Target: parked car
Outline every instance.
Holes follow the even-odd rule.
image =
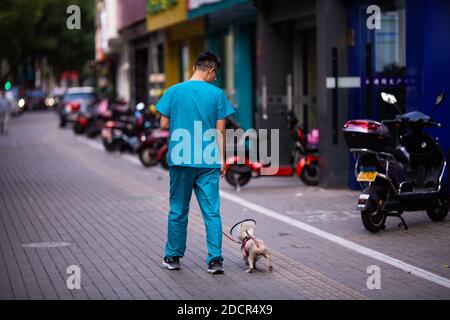
[[[73,87],[69,88],[63,98],[60,110],[59,111],[59,119],[60,117],[59,126],[64,127],[69,123],[73,123],[77,120],[79,112],[91,112],[95,110],[95,107],[98,102],[98,98],[94,88],[92,87]]]

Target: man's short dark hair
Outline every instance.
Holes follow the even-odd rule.
[[[218,71],[220,70],[221,66],[221,62],[219,56],[214,53],[210,51],[207,51],[200,53],[196,60],[195,67],[196,69],[200,69],[205,70],[205,69],[214,68]]]

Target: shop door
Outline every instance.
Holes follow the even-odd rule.
[[[146,47],[141,49],[137,49],[135,53],[135,102],[137,103],[142,102],[146,103],[148,99],[147,98],[147,84],[148,50]]]
[[[406,86],[414,84],[411,82],[419,79],[410,79],[406,78],[406,22],[404,1],[393,1],[391,2],[378,5],[381,9],[380,25],[381,29],[363,29],[362,36],[364,63],[364,75],[362,81],[365,109],[363,113],[365,117],[379,120],[379,121],[392,118],[397,114],[396,109],[382,101],[381,96],[381,92],[387,92],[395,95],[398,101],[398,105],[404,108],[406,103]],[[362,15],[365,24],[368,15]],[[365,12],[367,5],[359,8]]]
[[[315,29],[309,29],[296,32],[294,43],[294,66],[293,89],[294,98],[293,99],[293,108],[301,124],[303,124],[306,130],[307,130],[317,127],[316,104],[316,61],[317,57],[316,42],[316,33]]]

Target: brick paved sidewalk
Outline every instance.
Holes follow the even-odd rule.
[[[318,251],[312,254],[304,251],[302,259],[292,257],[282,239],[269,239],[274,257],[274,272],[268,272],[262,262],[259,272],[246,274],[238,245],[224,239],[225,275],[217,276],[207,275],[204,260],[206,249],[203,223],[194,199],[189,221],[188,247],[181,272],[170,272],[161,267],[166,231],[168,205],[166,176],[154,170],[147,170],[126,161],[121,157],[96,150],[80,142],[69,130],[59,130],[53,115],[34,113],[13,120],[9,136],[0,138],[0,299],[363,299],[380,297],[364,289],[366,275],[364,265],[370,265],[370,261],[303,234],[297,235],[301,245],[317,244]],[[414,286],[415,293],[409,296],[445,298],[447,291],[419,280]],[[68,290],[66,270],[71,264],[81,267],[81,290]],[[243,213],[235,205],[223,203],[225,231]],[[346,269],[346,276],[325,273],[311,267],[310,260]],[[70,245],[51,248],[24,247],[24,245],[44,242],[65,242]],[[281,234],[280,230],[293,231],[277,222],[262,229],[262,234],[271,228]]]

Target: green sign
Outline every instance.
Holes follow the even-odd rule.
[[[175,6],[178,2],[178,0],[148,0],[147,11],[150,14],[156,14],[169,9]]]
[[[7,81],[4,86],[5,90],[8,91],[11,89],[11,82]]]

